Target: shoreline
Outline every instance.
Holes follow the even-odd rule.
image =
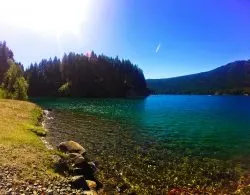
[[[144,151],[139,151],[138,162],[136,161],[131,162],[128,157],[134,158],[133,153],[137,151],[131,150],[130,149],[127,141],[122,139],[128,135],[126,134],[118,138],[117,135],[122,133],[122,129],[120,129],[120,124],[106,120],[98,120],[98,117],[83,115],[80,116],[74,113],[58,112],[54,109],[53,117],[57,120],[51,120],[49,124],[52,128],[50,132],[50,139],[54,140],[52,144],[55,146],[67,137],[72,140],[76,139],[79,143],[84,145],[90,151],[91,155],[97,158],[102,167],[102,173],[104,176],[105,184],[111,188],[107,190],[115,190],[117,193],[117,188],[122,187],[128,188],[126,184],[130,185],[132,190],[136,189],[137,194],[145,193],[143,194],[151,194],[146,191],[152,183],[148,182],[143,186],[138,179],[142,179],[146,177],[156,178],[160,179],[154,190],[158,192],[167,193],[172,190],[182,190],[191,191],[196,189],[194,187],[186,185],[178,185],[166,187],[168,184],[167,180],[154,173],[160,172],[167,170],[160,169],[150,159],[145,159]],[[235,192],[238,181],[234,171],[234,167],[231,167],[230,163],[226,163],[220,160],[204,158],[184,158],[183,156],[176,154],[167,152],[166,154],[171,161],[168,160],[171,166],[176,167],[184,171],[194,171],[194,177],[205,179],[204,177],[205,171],[211,171],[212,176],[219,178],[215,182],[211,177],[212,185],[207,188],[197,188],[198,191],[218,193],[220,189],[223,192]],[[216,183],[220,184],[220,179],[223,174],[231,178],[232,183],[222,183],[222,187],[216,188]],[[129,156],[125,157],[122,149],[114,149],[110,144],[116,145],[121,148],[128,146]],[[120,178],[124,179],[125,185],[119,185],[120,181],[122,183]],[[182,172],[183,180],[191,174],[185,176],[186,173]],[[74,120],[77,122],[82,121],[81,126],[78,122],[74,128]],[[112,140],[113,136],[119,144],[115,144]],[[169,182],[175,182],[175,178],[169,178]],[[223,188],[223,185],[229,185],[231,189]],[[140,170],[140,174],[134,176],[132,175],[138,173],[137,169]],[[169,175],[164,175],[167,177],[171,177],[171,171]],[[131,163],[140,163],[138,166]],[[176,182],[185,182],[180,179]],[[207,167],[212,167],[213,169],[208,170]],[[113,176],[116,180],[111,180]],[[148,148],[144,149],[149,152]],[[149,174],[147,170],[151,170]],[[199,170],[203,168],[203,171]]]
[[[43,112],[43,116],[42,125],[46,132],[46,134],[43,138],[42,136],[41,139],[45,145],[48,150],[56,150],[57,154],[56,158],[60,158],[55,161],[57,171],[61,172],[65,178],[67,178],[73,189],[80,189],[83,194],[88,194],[92,195],[99,194],[103,194],[103,186],[100,181],[96,178],[95,173],[97,169],[95,162],[89,160],[87,152],[79,143],[72,141],[65,141],[56,146],[56,149],[49,142],[46,138],[46,136],[49,130],[45,127],[46,123],[46,120],[50,120],[55,119],[49,115],[52,110],[46,109]],[[79,147],[81,149],[78,151]]]
[[[45,109],[44,108],[42,112],[43,114],[42,120],[41,124],[43,129],[44,129],[47,135],[48,129],[46,129],[45,124],[45,120],[49,119],[48,118],[49,111]],[[41,140],[44,144],[48,150],[54,150],[54,148],[46,139],[46,134],[45,137],[40,137]]]
[[[84,190],[73,188],[70,183],[69,178],[58,174],[55,170],[55,155],[59,155],[52,149],[48,149],[43,141],[44,137],[40,136],[42,130],[41,117],[42,111],[40,107],[33,103],[21,101],[1,99],[0,102],[0,149],[4,155],[0,156],[0,194],[47,194],[56,194],[85,194]],[[4,130],[8,127],[8,131]]]
[[[52,167],[47,165],[40,170],[43,165],[43,162],[36,162],[37,158],[31,158],[26,160],[32,159],[32,163],[28,166],[24,164],[25,169],[32,173],[30,178],[22,178],[19,167],[8,166],[4,166],[0,159],[0,177],[4,179],[0,183],[0,194],[12,193],[28,193],[39,194],[43,192],[46,194],[69,194],[73,193],[80,194],[84,194],[83,190],[71,189],[68,178],[57,175],[52,171]],[[16,153],[14,158],[26,157],[28,155],[39,155],[42,160],[48,158],[49,161],[53,160],[52,156],[55,155],[54,150],[47,148],[45,144],[42,140],[45,140],[48,144],[52,146],[46,139],[46,137],[42,137],[29,130],[31,128],[31,124],[26,124],[22,130],[29,138],[30,136],[37,141],[39,145],[38,150],[32,149],[24,154],[24,156],[20,156],[20,152]],[[38,106],[28,102],[24,102],[8,100],[0,100],[0,104],[2,103],[9,102],[6,109],[8,109],[16,113],[13,117],[7,117],[9,123],[13,123],[13,121],[18,120],[17,127],[23,126],[23,121],[33,112],[32,110]],[[101,170],[106,172],[110,171],[110,165],[115,167],[111,169],[122,178],[128,178],[124,174],[126,171],[125,167],[130,165],[125,163],[122,167],[123,171],[119,172],[120,169],[116,169],[121,165],[122,159],[116,158],[117,162],[108,162],[113,159],[102,153],[93,153],[99,162],[101,156],[108,160],[105,165],[101,160]],[[238,180],[236,194],[240,194],[250,188],[250,175]],[[109,187],[113,186],[117,194],[120,190],[125,189],[125,194],[128,186],[124,185],[114,185],[125,182],[118,179],[117,180]],[[189,188],[178,187],[173,187],[166,192],[190,192],[195,189]],[[133,185],[132,189],[136,188],[138,182],[128,179],[129,180],[124,180],[132,186]],[[104,178],[106,184],[114,181],[110,181],[106,174]],[[18,148],[16,145],[15,150],[10,149],[14,153],[16,149],[21,150],[21,146],[19,142]],[[40,119],[40,125],[46,129],[44,121]],[[8,158],[13,159],[7,149],[6,154]],[[154,192],[163,192],[160,188],[156,188]],[[84,134],[93,141],[95,141],[95,139],[89,135]],[[194,164],[194,168],[198,169],[200,165],[198,164]],[[23,111],[28,105],[32,107],[27,110]],[[32,117],[32,124],[35,124],[34,116]],[[0,143],[0,147],[4,152],[2,143]],[[0,112],[3,116],[6,112]],[[135,171],[138,167],[132,167]],[[27,144],[34,144],[33,141]],[[52,172],[47,172],[50,168]],[[39,119],[38,115],[36,114],[37,119]],[[98,128],[94,133],[98,132]],[[89,148],[89,144],[85,147]],[[3,105],[0,110],[3,109]],[[104,124],[108,124],[105,122],[104,120]],[[0,135],[0,141],[1,139],[1,133]],[[98,193],[102,195],[102,192]],[[15,108],[20,107],[22,108]]]

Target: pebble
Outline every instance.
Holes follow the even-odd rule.
[[[15,183],[16,179],[19,174],[19,171],[14,168],[4,166],[5,167],[1,166],[3,167],[0,167],[0,194],[7,194],[12,195],[10,194],[17,195],[15,194],[24,195],[28,195],[28,194],[32,195],[47,194],[45,195],[62,194],[74,194],[81,195],[85,194],[83,190],[78,190],[71,188],[67,178],[63,179],[64,178],[58,178],[51,180],[50,180],[45,176],[44,182],[40,179],[34,178],[33,182],[29,180],[29,181],[22,180],[22,178],[18,178],[18,183]]]

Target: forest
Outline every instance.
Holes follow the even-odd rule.
[[[118,57],[114,58],[103,55],[98,55],[93,52],[86,54],[77,54],[72,52],[64,55],[62,59],[56,57],[48,59],[43,59],[38,63],[32,63],[25,71],[22,64],[15,62],[13,52],[6,46],[6,42],[0,43],[0,81],[4,90],[8,92],[5,93],[10,95],[5,95],[13,98],[16,93],[18,87],[27,92],[28,97],[75,97],[98,98],[117,98],[140,97],[144,97],[149,94],[143,72],[137,65],[132,64],[129,60],[119,59]],[[16,71],[15,75],[9,71]]]

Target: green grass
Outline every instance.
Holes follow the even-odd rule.
[[[47,150],[45,146],[41,140],[38,135],[44,135],[45,132],[40,123],[42,112],[41,108],[32,103],[21,101],[0,99],[0,148],[1,152],[0,159],[0,166],[5,166],[14,167],[21,171],[20,176],[24,179],[28,179],[34,176],[43,178],[45,174],[49,176],[54,176],[53,168],[53,161],[51,155],[55,152]]]

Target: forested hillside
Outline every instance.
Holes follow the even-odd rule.
[[[87,97],[135,97],[148,95],[148,92],[145,79],[142,70],[128,60],[121,60],[118,58],[112,58],[102,55],[96,55],[93,51],[87,55],[71,53],[65,54],[62,60],[56,58],[48,60],[44,59],[39,63],[31,64],[29,68],[27,69],[25,74],[29,84],[29,88],[28,93],[31,97],[52,96]]]
[[[148,87],[153,93],[160,94],[250,94],[250,60],[246,61],[236,61],[207,72],[184,76],[166,79],[148,79],[147,82]]]

